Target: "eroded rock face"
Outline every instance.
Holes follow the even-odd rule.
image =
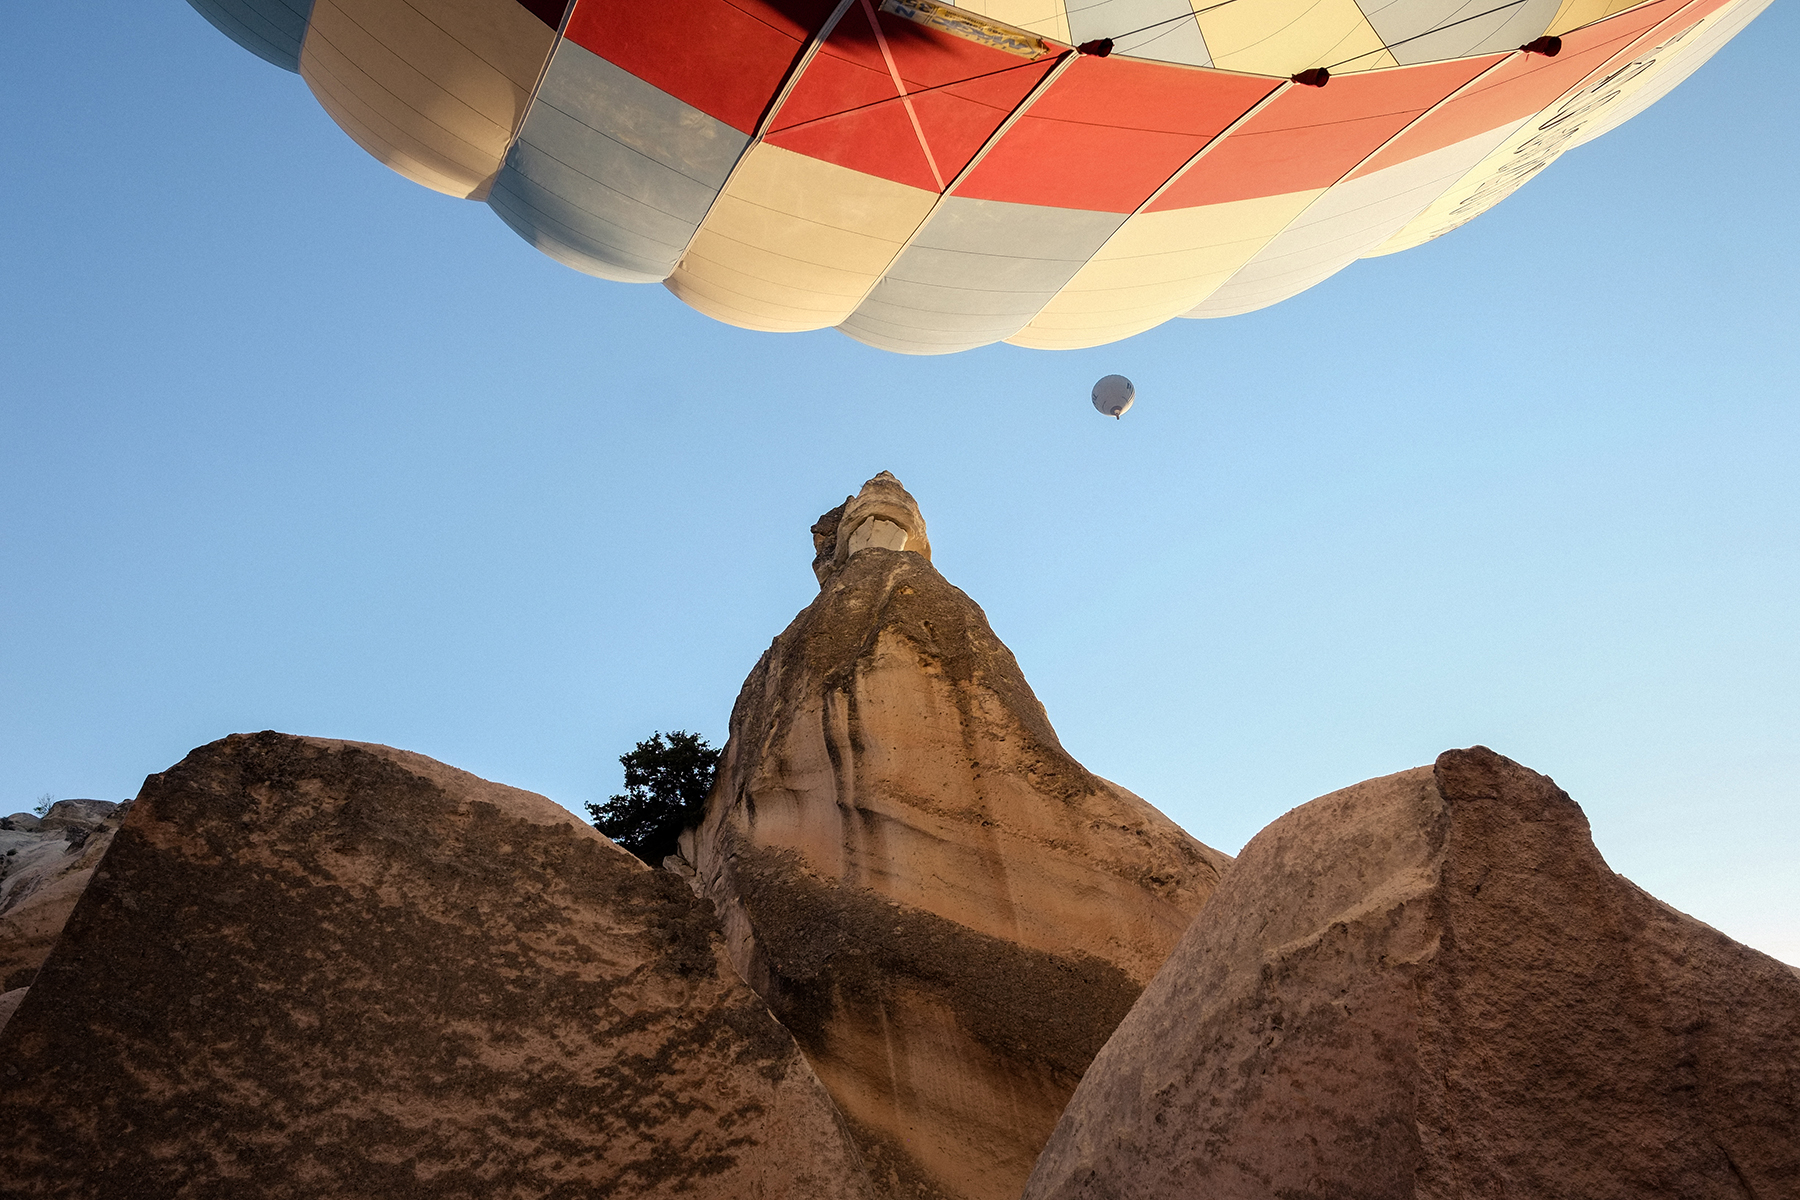
[[[387,747],[264,734],[228,737],[149,780],[0,1043],[6,1078],[0,1090],[0,1170],[9,1196],[443,1198],[671,1196],[862,1200],[868,1181],[829,1098],[788,1035],[730,968],[709,907],[673,875],[652,871],[550,802]]]
[[[1140,798],[1087,772],[1064,751],[1017,665],[973,601],[938,575],[924,554],[852,536],[876,519],[924,537],[912,499],[887,475],[814,527],[822,593],[773,644],[747,680],[734,709],[726,755],[701,829],[687,836],[698,889],[718,901],[734,961],[797,1038],[850,1122],[878,1184],[894,1196],[1013,1200],[1080,1075],[1211,892],[1229,859],[1199,844]]]
[[[815,550],[813,570],[822,587],[853,553],[872,547],[914,552],[930,562],[931,554],[926,525],[916,501],[890,472],[882,471],[866,482],[855,496],[847,497],[845,503],[825,513],[811,529]]]
[[[75,798],[56,802],[41,818],[24,813],[0,820],[0,993],[11,993],[28,986],[55,943],[117,829],[121,805],[105,801]],[[0,998],[0,1028],[22,997]]]
[[[1579,808],[1549,780],[1481,747],[1444,753],[1435,765],[1360,784],[1295,809],[1260,833],[1088,1072],[1031,1177],[1025,1200],[1262,1200],[1282,1196],[1369,1198],[1579,1197],[1590,1200],[1708,1197],[1737,1200],[1800,1196],[1800,979],[1793,970],[1669,908],[1606,868]]]

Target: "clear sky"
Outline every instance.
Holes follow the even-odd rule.
[[[122,5],[8,5],[0,16],[0,143],[7,147],[0,276],[0,813],[27,808],[41,795],[123,798],[199,743],[262,728],[399,745],[576,807],[620,787],[617,756],[654,730],[687,727],[722,742],[736,689],[770,640],[814,594],[808,524],[879,469],[894,470],[923,506],[938,567],[986,608],[1074,754],[1228,852],[1308,798],[1479,741],[1552,776],[1583,805],[1611,865],[1671,904],[1790,962],[1800,962],[1800,283],[1800,96],[1791,83],[1800,8],[1779,3],[1671,96],[1628,125],[1568,155],[1489,215],[1425,248],[1361,263],[1277,308],[1225,321],[1183,321],[1102,350],[1054,354],[998,346],[946,359],[888,356],[833,332],[765,336],[710,322],[658,287],[600,283],[538,256],[482,206],[429,193],[380,167],[334,127],[298,79],[241,51],[178,0]],[[1092,411],[1087,389],[1109,371],[1137,381],[1138,406],[1120,423]]]

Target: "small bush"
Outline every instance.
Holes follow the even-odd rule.
[[[676,850],[681,830],[700,821],[722,754],[696,734],[677,731],[665,734],[659,731],[619,758],[625,773],[625,793],[611,796],[604,802],[585,805],[597,829],[648,864],[656,866]]]

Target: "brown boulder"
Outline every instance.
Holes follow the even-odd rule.
[[[112,802],[93,799],[76,798],[57,801],[50,806],[38,823],[40,831],[65,830],[96,830],[117,813],[121,805]]]
[[[1765,1199],[1800,1197],[1800,976],[1785,966],[1664,905],[1606,868],[1579,808],[1548,779],[1481,747],[1444,753],[1435,765],[1364,783],[1299,807],[1261,831],[1087,1074],[1032,1174],[1025,1200],[1262,1200],[1284,1196],[1379,1200],[1524,1197]]]
[[[1064,751],[1022,673],[977,606],[933,569],[916,505],[886,473],[814,527],[821,594],[772,645],[746,681],[733,712],[725,756],[702,827],[684,838],[698,889],[718,902],[734,962],[797,1039],[850,1122],[877,1184],[895,1196],[1013,1200],[1081,1074],[1213,889],[1228,858],[1201,845],[1139,797],[1086,771]]]
[[[9,1196],[345,1198],[557,1198],[635,1196],[862,1198],[868,1183],[833,1105],[790,1038],[730,968],[709,907],[672,875],[652,871],[547,800],[388,748],[264,733],[214,742],[148,782],[0,1043],[0,1171]]]
[[[7,819],[0,831],[0,994],[28,986],[49,954],[118,827],[119,804],[94,800],[63,800],[52,806],[42,819],[22,814]],[[0,1029],[12,1010],[0,1004]]]

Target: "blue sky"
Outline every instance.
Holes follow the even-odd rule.
[[[534,253],[481,206],[429,193],[378,166],[333,126],[299,81],[238,49],[178,0],[110,8],[12,5],[0,19],[0,121],[11,164],[0,239],[0,813],[44,795],[123,798],[197,744],[265,727],[398,745],[578,807],[619,787],[618,755],[653,730],[686,727],[722,741],[732,700],[758,655],[814,593],[807,525],[879,469],[894,470],[923,505],[939,569],[986,608],[1078,759],[1152,800],[1205,842],[1234,852],[1266,822],[1313,796],[1479,741],[1551,775],[1583,805],[1611,865],[1669,903],[1790,962],[1800,962],[1800,404],[1800,326],[1793,6],[1776,6],[1671,96],[1628,125],[1569,155],[1481,220],[1418,250],[1361,263],[1280,307],[1222,322],[1179,321],[1112,348],[1050,355],[1002,346],[944,359],[887,356],[830,331],[778,337],[735,330],[692,313],[663,290],[589,280]],[[1087,405],[1092,380],[1115,370],[1137,381],[1138,406],[1114,423]]]

